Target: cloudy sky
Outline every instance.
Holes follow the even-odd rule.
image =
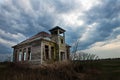
[[[116,58],[120,57],[120,4],[120,0],[0,0],[0,55],[12,54],[12,50],[11,46],[12,46],[32,36],[41,31],[47,31],[52,28],[56,26],[59,26],[66,30],[66,42],[71,45],[76,41],[79,40],[79,50],[98,55],[101,58]]]

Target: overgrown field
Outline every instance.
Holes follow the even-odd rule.
[[[8,62],[0,63],[0,80],[120,80],[120,59],[112,59],[108,60],[104,60],[88,61],[78,61],[66,62],[62,62],[51,64],[39,66],[37,66],[27,67],[30,65],[25,65],[20,66],[20,64],[10,63]]]

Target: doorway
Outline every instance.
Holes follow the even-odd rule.
[[[61,61],[65,59],[65,52],[61,52],[60,55],[60,59]]]

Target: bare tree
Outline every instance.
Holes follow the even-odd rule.
[[[77,53],[73,53],[71,56],[71,59],[74,60],[96,60],[100,58],[97,56],[98,55],[88,53],[82,52],[75,52]]]
[[[12,56],[13,58],[12,54],[8,54],[4,57],[6,57],[5,61],[10,62],[12,61]]]
[[[100,58],[97,56],[97,55],[83,52],[79,52],[81,51],[78,49],[80,41],[78,39],[74,44],[72,48],[72,52],[70,56],[72,60],[95,60]]]
[[[78,57],[77,53],[79,44],[79,40],[75,40],[77,41],[73,44],[72,48],[72,52],[70,56],[72,60],[74,60]]]

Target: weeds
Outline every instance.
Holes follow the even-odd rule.
[[[116,60],[117,61],[113,60],[99,60],[95,61],[77,61],[61,62],[56,62],[52,64],[38,65],[32,65],[19,63],[11,63],[7,62],[3,63],[0,63],[0,80],[120,80],[120,76],[119,78],[120,73],[120,69],[119,64],[120,66],[120,61]]]

